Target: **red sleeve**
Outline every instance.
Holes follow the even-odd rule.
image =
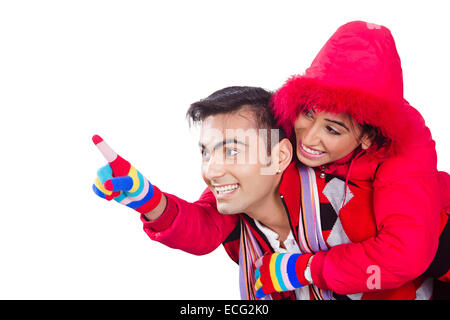
[[[193,254],[200,255],[209,253],[216,249],[227,237],[234,228],[238,220],[238,215],[223,215],[218,212],[216,208],[216,201],[214,195],[207,188],[196,202],[191,203],[168,193],[164,193],[167,199],[167,204],[164,213],[157,219],[153,221],[149,221],[141,214],[144,230],[151,239],[164,244],[172,248],[179,249]]]
[[[166,197],[166,206],[163,213],[160,217],[155,220],[151,221],[146,218],[144,214],[141,214],[141,221],[143,222],[144,230],[150,230],[151,233],[161,232],[169,228],[178,213],[178,209],[175,202],[169,194],[163,193]]]
[[[339,294],[348,294],[366,292],[372,289],[388,289],[397,288],[421,275],[430,264],[437,250],[440,224],[440,197],[437,171],[433,172],[431,163],[426,163],[427,157],[415,157],[410,158],[399,158],[385,161],[380,167],[374,182],[374,211],[376,226],[376,235],[358,243],[351,243],[334,246],[329,251],[317,253],[312,261],[311,270],[313,282],[318,286],[324,289],[329,289]],[[379,273],[380,286],[376,288],[369,285],[370,278],[375,272]]]
[[[444,210],[449,211],[450,207],[450,176],[447,172],[439,171],[439,185],[441,197],[441,205]]]

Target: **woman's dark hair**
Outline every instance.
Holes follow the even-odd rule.
[[[363,139],[361,138],[365,135],[367,135],[370,140],[372,140],[372,146],[373,144],[372,150],[377,151],[381,148],[387,146],[388,143],[389,145],[389,139],[388,139],[384,137],[379,129],[369,124],[362,124],[364,125],[360,125],[361,131],[361,133],[359,139]]]
[[[209,116],[213,115],[235,113],[244,107],[248,107],[253,112],[258,129],[279,129],[279,140],[287,137],[282,129],[277,126],[270,104],[272,93],[260,87],[238,86],[232,86],[224,88],[213,93],[205,99],[192,103],[186,114],[190,124],[196,124],[200,123]]]

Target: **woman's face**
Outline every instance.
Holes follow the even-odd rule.
[[[353,121],[350,116],[343,114],[336,114],[317,111],[311,109],[300,114],[294,124],[294,128],[296,136],[297,150],[296,150],[298,159],[304,164],[311,167],[317,167],[343,158],[356,149],[361,144],[363,149],[367,149],[370,145],[370,141],[367,141],[366,137],[359,139],[361,135],[361,129]]]

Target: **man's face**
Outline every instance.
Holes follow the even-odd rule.
[[[199,145],[202,153],[202,177],[216,198],[218,211],[223,214],[235,214],[254,210],[277,191],[277,181],[273,169],[268,174],[271,158],[267,155],[266,142],[260,135],[260,131],[256,127],[252,112],[246,109],[242,109],[234,113],[209,116],[202,122]]]

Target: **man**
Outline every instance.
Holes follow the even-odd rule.
[[[303,299],[364,298],[363,294],[345,296],[357,292],[344,292],[337,294],[327,287],[323,277],[323,264],[315,264],[314,253],[327,251],[331,247],[341,244],[346,244],[372,236],[375,229],[372,210],[370,206],[371,188],[349,181],[350,196],[344,208],[339,200],[343,198],[345,182],[331,175],[319,179],[320,173],[291,162],[293,152],[291,143],[276,126],[269,107],[270,93],[260,88],[242,87],[230,87],[218,91],[206,98],[191,105],[187,115],[193,123],[201,123],[200,148],[202,155],[202,176],[208,187],[197,202],[190,203],[170,194],[161,192],[130,164],[118,155],[98,136],[94,136],[93,140],[110,164],[98,170],[98,178],[94,185],[94,191],[100,196],[109,200],[113,199],[140,212],[145,231],[150,238],[171,247],[195,254],[207,254],[223,244],[227,252],[234,261],[240,264],[241,298]],[[382,299],[393,295],[393,290],[381,291],[377,281],[369,283],[370,273],[367,278],[360,281],[358,292],[379,291],[366,293],[364,297]],[[344,229],[340,220],[355,216],[359,219],[357,230]],[[406,289],[408,296],[417,290],[412,283]],[[394,291],[401,298],[405,291]],[[254,268],[259,266],[263,266],[254,274]]]
[[[240,222],[243,218],[264,242],[264,252],[286,247],[294,243],[289,220],[279,189],[282,174],[291,163],[293,152],[291,143],[276,126],[269,105],[271,94],[261,88],[245,87],[230,87],[218,91],[205,99],[193,104],[188,112],[188,117],[195,123],[201,123],[201,128],[199,145],[202,156],[202,176],[208,187],[197,202],[189,203],[168,193],[162,193],[155,187],[125,160],[119,156],[97,135],[92,139],[110,164],[98,170],[98,177],[93,187],[96,194],[108,200],[114,199],[140,212],[145,232],[153,239],[172,247],[197,255],[209,253],[223,243],[230,256],[238,263],[239,258],[238,245]],[[193,215],[198,219],[189,219]],[[189,215],[182,214],[189,211]]]

